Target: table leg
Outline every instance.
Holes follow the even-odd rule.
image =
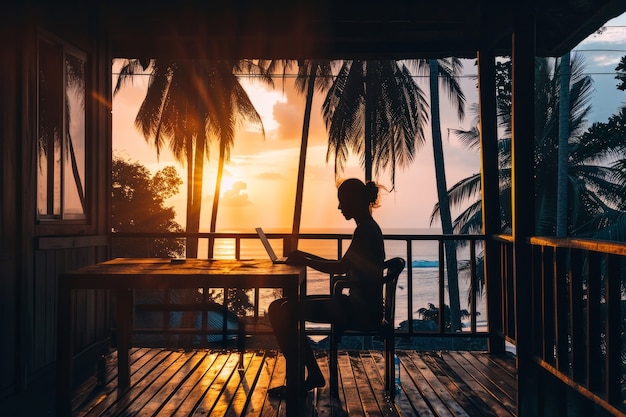
[[[296,302],[289,302],[290,310],[289,314],[290,320],[290,326],[295,336],[295,343],[291,344],[291,350],[287,356],[292,359],[287,361],[287,385],[288,397],[286,403],[286,414],[291,417],[298,416],[303,403],[303,398],[300,394],[303,388],[302,384],[304,372],[301,357],[301,332],[304,331],[302,322],[300,321],[298,312],[300,303],[299,292],[297,288],[286,288],[285,293],[287,298]]]
[[[66,280],[60,275],[59,280],[57,304],[57,341],[56,364],[56,415],[60,417],[69,417],[71,413],[72,376],[73,370],[72,364],[73,348],[72,338],[73,328],[73,306],[71,296],[71,290]]]
[[[132,290],[128,289],[116,290],[116,309],[118,356],[118,390],[126,390],[130,385],[130,374],[129,351],[131,346],[132,312]]]

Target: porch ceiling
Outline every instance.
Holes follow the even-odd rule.
[[[448,0],[444,1],[392,0],[378,1],[296,0],[288,1],[238,0],[199,1],[183,0],[175,3],[139,0],[123,1],[100,1],[99,13],[112,36],[112,52],[115,57],[238,58],[283,58],[298,59],[325,58],[329,59],[422,58],[451,56],[474,57],[479,48],[490,47],[503,54],[510,52],[514,5],[517,1],[529,8],[537,2],[537,22],[536,35],[538,56],[560,56],[597,29],[609,19],[626,11],[625,0],[512,0],[507,1],[485,0]]]

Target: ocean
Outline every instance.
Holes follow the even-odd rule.
[[[395,321],[396,327],[409,318],[408,304],[412,297],[412,319],[420,319],[417,310],[421,308],[428,308],[430,303],[438,307],[439,299],[439,290],[438,245],[437,241],[412,241],[412,294],[409,293],[407,267],[399,277],[396,295],[396,310]],[[333,240],[308,240],[300,239],[298,249],[331,259],[337,259],[337,242]],[[309,268],[307,272],[307,294],[330,294],[329,275]],[[241,258],[257,259],[268,257],[259,240],[243,240],[241,244]],[[235,258],[235,242],[231,239],[220,239],[215,242],[214,258],[231,259]],[[389,240],[385,242],[386,259],[397,256],[407,259],[406,242]],[[471,310],[468,303],[469,273],[459,272],[459,291],[462,309]],[[259,314],[263,315],[272,301],[281,295],[275,290],[266,289],[259,292]],[[478,297],[476,324],[479,329],[484,330],[486,323],[486,309],[484,297]],[[421,234],[430,235],[439,233],[431,228],[430,229],[404,230],[385,231],[386,234]],[[470,257],[469,248],[458,248],[457,255],[459,265],[467,264]],[[277,254],[282,254],[282,240],[273,238],[270,243]],[[316,231],[320,233],[352,233],[346,230],[335,230],[333,231]],[[463,318],[464,328],[469,331],[470,318]],[[309,323],[306,328],[324,328],[327,326]],[[343,241],[343,250],[347,249],[350,241]],[[445,303],[449,305],[447,290],[445,286]],[[203,253],[202,241],[198,253]]]

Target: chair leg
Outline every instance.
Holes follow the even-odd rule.
[[[239,354],[239,359],[238,370],[243,372],[244,368],[244,364],[245,342],[245,325],[241,317],[238,322],[238,328],[237,343]]]
[[[385,337],[385,390],[388,394],[391,400],[393,401],[395,397],[396,390],[395,383],[395,341],[393,335]]]
[[[337,397],[338,395],[338,374],[337,353],[337,349],[338,345],[337,336],[334,329],[331,329],[330,335],[329,354],[329,362],[330,384],[330,391],[332,396]]]

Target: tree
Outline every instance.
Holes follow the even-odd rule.
[[[621,154],[624,148],[623,136],[613,128],[620,125],[616,118],[605,127],[600,124],[594,124],[585,132],[586,121],[592,89],[590,77],[584,74],[582,61],[575,54],[571,60],[571,72],[569,114],[569,157],[567,181],[568,197],[568,235],[587,237],[596,236],[598,232],[612,223],[625,203],[624,185],[616,165],[606,165],[607,157]],[[536,177],[542,180],[537,182],[536,233],[542,235],[556,235],[556,201],[559,116],[559,90],[560,86],[559,59],[537,58],[536,67],[536,111],[535,154],[534,162]],[[499,140],[500,180],[503,231],[510,227],[510,188],[511,184],[510,169],[511,154],[510,143],[510,117],[503,115],[510,114],[510,84],[505,81],[511,78],[505,74],[498,79],[505,82],[498,86],[498,108],[500,121],[506,133]],[[454,221],[455,230],[460,233],[476,230],[480,217],[480,181],[476,174],[457,183],[449,189],[450,200],[453,205],[461,205],[469,201],[469,205]],[[477,129],[466,131],[460,130],[454,131],[468,143],[478,144]],[[510,62],[498,68],[510,74]],[[606,135],[600,133],[606,129]]]
[[[115,88],[116,93],[138,70],[151,68],[149,88],[138,112],[135,122],[147,141],[152,140],[158,153],[167,143],[175,158],[182,164],[187,163],[187,198],[186,231],[192,233],[199,231],[201,209],[204,160],[209,157],[210,141],[216,135],[220,142],[220,165],[222,170],[234,137],[234,127],[242,117],[260,124],[260,119],[234,75],[239,70],[256,72],[263,76],[263,62],[241,61],[153,61],[126,60]],[[198,244],[197,238],[187,238],[186,257],[196,257]],[[214,213],[216,217],[217,209],[214,201]]]
[[[344,61],[324,100],[322,110],[329,136],[327,159],[334,158],[336,176],[342,173],[350,151],[358,154],[365,172],[365,180],[369,181],[386,169],[390,170],[391,182],[394,187],[396,167],[407,166],[413,159],[415,148],[425,142],[423,127],[428,120],[427,103],[421,90],[406,66],[395,61],[355,61]]]
[[[567,180],[569,149],[569,103],[570,99],[569,95],[570,71],[570,54],[569,52],[562,56],[560,63],[559,106],[558,154],[557,163],[557,200],[556,237],[563,237],[567,236],[567,208],[568,204],[567,187]]]
[[[264,75],[265,71],[259,66],[248,61],[217,61],[211,71],[216,72],[210,77],[214,79],[213,88],[208,91],[213,108],[211,112],[211,126],[219,140],[219,155],[215,189],[210,224],[210,232],[214,234],[216,230],[219,202],[224,165],[230,158],[230,150],[233,145],[236,128],[244,121],[248,121],[259,126],[262,130],[263,135],[265,135],[261,118],[251,102],[247,94],[240,83],[237,74],[245,71],[249,73],[255,72],[259,75]],[[211,237],[209,241],[209,258],[213,257],[214,249],[214,241]],[[266,78],[266,82],[271,82],[271,78]]]
[[[173,208],[165,206],[165,201],[170,197],[177,194],[182,181],[172,166],[165,167],[152,176],[146,167],[137,162],[124,159],[119,156],[114,156],[112,163],[112,232],[157,232],[181,232],[182,228],[175,220],[175,212]],[[184,244],[180,239],[168,238],[163,238],[147,240],[140,238],[114,238],[112,244],[113,257],[173,257],[182,256],[184,252]]]
[[[615,183],[613,193],[620,196],[626,196],[626,157],[623,156],[626,149],[626,108],[621,108],[617,114],[610,116],[607,122],[596,122],[582,135],[580,142],[590,148],[587,152],[597,154],[599,158],[610,161],[609,167],[613,173],[612,181]],[[604,215],[596,217],[596,226],[598,230],[594,236],[599,239],[626,242],[626,197],[622,199],[614,204],[615,209],[608,209]]]
[[[296,79],[296,87],[299,92],[306,94],[305,114],[304,112],[297,182],[294,209],[294,216],[292,226],[292,236],[291,249],[297,248],[301,219],[302,204],[303,202],[304,178],[306,162],[306,156],[308,144],[308,138],[312,107],[313,98],[316,87],[320,91],[325,91],[331,86],[331,62],[327,60],[309,60],[298,64],[298,75]],[[290,66],[288,62],[286,66]]]
[[[622,91],[626,91],[626,56],[623,56],[615,69],[616,70],[616,74],[615,78],[621,82],[617,85],[618,89]]]
[[[430,106],[432,118],[431,124],[433,151],[437,188],[439,216],[444,234],[453,234],[452,222],[449,199],[447,192],[447,186],[441,129],[439,89],[440,84],[448,90],[449,96],[457,110],[457,115],[461,121],[464,116],[465,97],[456,78],[461,73],[462,65],[459,59],[455,58],[437,60],[435,59],[428,60],[431,102]],[[459,331],[461,327],[461,319],[456,249],[457,245],[453,240],[444,242],[446,254],[446,266],[450,303],[450,318],[452,331]]]

